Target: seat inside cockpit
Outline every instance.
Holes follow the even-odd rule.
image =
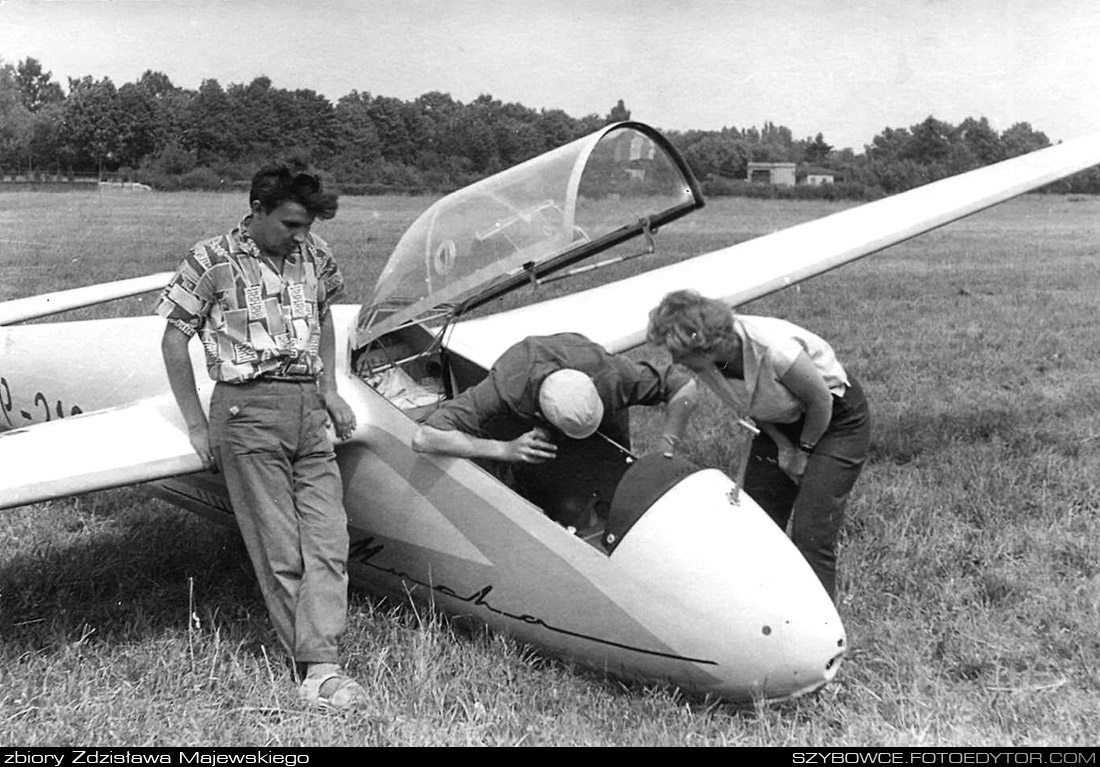
[[[432,337],[422,326],[410,325],[379,338],[353,354],[353,370],[358,377],[416,421],[448,397],[442,356],[439,350],[431,351]]]

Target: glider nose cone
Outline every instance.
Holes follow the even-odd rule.
[[[846,635],[833,603],[800,553],[766,513],[747,494],[737,492],[731,480],[718,470],[691,468],[658,494],[625,530],[612,524],[618,539],[612,547],[611,560],[645,589],[649,628],[692,664],[691,673],[685,673],[682,686],[735,699],[778,699],[800,695],[820,688],[834,678],[846,648]],[[659,464],[642,469],[648,478],[662,469]]]
[[[797,630],[786,632],[783,637],[783,649],[790,675],[791,697],[818,690],[835,677],[847,648],[846,635],[835,612],[831,621],[827,615],[821,615],[815,628],[813,618],[804,615]]]
[[[791,604],[796,612],[786,620],[779,633],[788,679],[784,686],[788,689],[786,695],[793,697],[817,690],[832,680],[835,676],[847,651],[847,638],[838,614],[827,594],[822,587],[819,600],[811,597],[792,599]],[[814,584],[806,584],[807,591]]]

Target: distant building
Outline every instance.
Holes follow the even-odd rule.
[[[749,162],[747,166],[747,179],[752,182],[768,183],[783,186],[794,186],[796,182],[796,163],[773,163]]]
[[[644,136],[638,134],[631,137],[630,142],[619,140],[614,145],[614,156],[617,163],[631,163],[627,170],[627,174],[636,181],[644,181],[649,164],[647,161],[653,160],[656,154],[656,147],[654,143]]]
[[[814,186],[829,184],[834,184],[834,175],[830,174],[810,174],[806,176],[805,182],[807,185]]]

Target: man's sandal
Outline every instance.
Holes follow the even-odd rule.
[[[318,708],[332,710],[346,710],[364,705],[367,701],[366,691],[359,684],[340,669],[314,677],[307,677],[301,684],[298,692],[300,700]],[[326,696],[322,691],[327,683],[331,689]]]

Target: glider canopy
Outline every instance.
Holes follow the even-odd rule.
[[[358,321],[354,347],[359,348],[382,335],[409,323],[446,324],[454,317],[529,281],[533,281],[638,235],[644,234],[703,205],[697,182],[681,156],[659,133],[641,123],[618,123],[444,197],[423,213],[399,241]]]

